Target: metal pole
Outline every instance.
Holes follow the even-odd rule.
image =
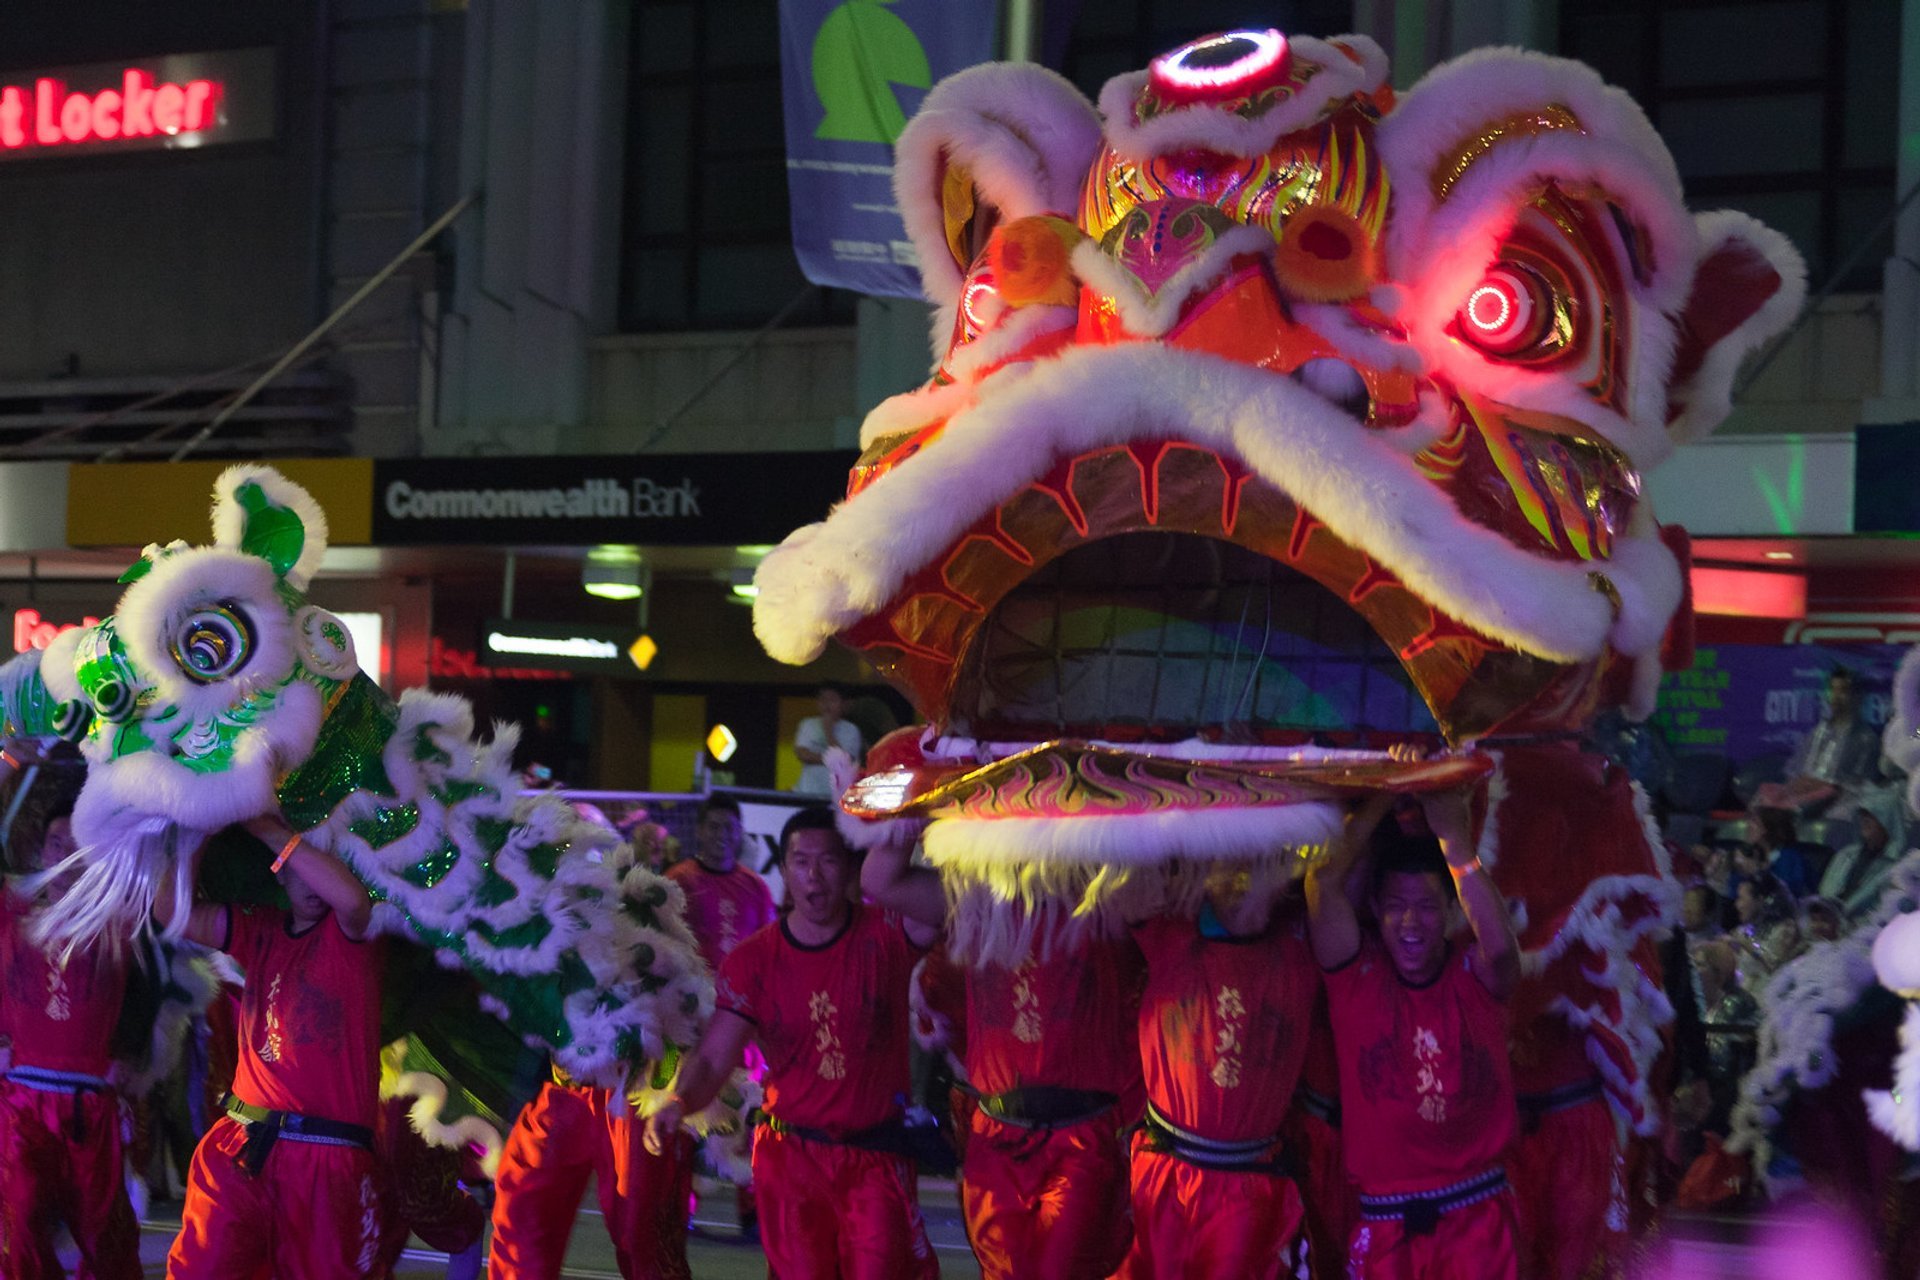
[[[208,424],[182,444],[168,460],[175,462],[183,460],[203,443],[237,411],[323,337],[341,320],[382,285],[404,264],[442,232],[478,198],[477,190],[464,196],[423,231],[320,324],[312,330],[234,399]]]
[[[510,620],[513,615],[517,565],[516,552],[510,548],[506,553],[502,592],[502,618]]]
[[[1005,19],[1004,57],[1008,62],[1040,62],[1042,58],[1041,44],[1044,0],[1007,0]]]

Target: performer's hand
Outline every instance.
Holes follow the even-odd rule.
[[[1449,865],[1459,867],[1472,863],[1478,854],[1472,838],[1472,823],[1470,805],[1471,787],[1430,793],[1422,797],[1422,807],[1430,829],[1440,842]]]
[[[294,833],[278,812],[273,811],[247,819],[242,824],[244,829],[271,848],[277,849]]]
[[[672,1099],[647,1119],[644,1135],[644,1144],[648,1152],[656,1157],[663,1156],[676,1138],[683,1116],[683,1108],[678,1099]]]

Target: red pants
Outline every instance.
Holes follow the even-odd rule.
[[[550,1081],[517,1119],[509,1135],[497,1172],[489,1272],[494,1280],[550,1280],[558,1276],[588,1177],[592,1174],[620,1273],[629,1280],[682,1280],[690,1275],[686,1252],[687,1216],[691,1184],[691,1141],[683,1135],[676,1150],[661,1158],[650,1155],[643,1144],[644,1123],[632,1116],[612,1114],[612,1095],[605,1089],[561,1086]]]
[[[66,1222],[81,1252],[81,1272],[92,1280],[136,1280],[140,1275],[138,1227],[126,1194],[122,1161],[121,1120],[117,1096],[109,1093],[60,1094],[0,1080],[0,1276],[8,1280],[34,1280],[65,1275],[55,1255],[53,1239],[58,1225]],[[77,1106],[81,1137],[72,1136]]]
[[[938,1267],[920,1214],[912,1169],[903,1157],[806,1139],[763,1126],[754,1134],[752,1169],[758,1203],[761,1236],[771,1275],[781,1280],[899,1280],[938,1276]]]
[[[1440,1215],[1436,1229],[1428,1235],[1408,1235],[1400,1219],[1357,1221],[1349,1253],[1349,1274],[1352,1280],[1514,1280],[1519,1274],[1516,1255],[1516,1210],[1510,1189],[1491,1198]]]
[[[1276,1174],[1206,1170],[1167,1154],[1146,1151],[1146,1134],[1135,1134],[1131,1170],[1133,1227],[1132,1250],[1114,1280],[1278,1280],[1293,1273],[1287,1253],[1300,1231],[1304,1210],[1301,1195],[1293,1180]]]
[[[245,1127],[222,1115],[197,1146],[189,1172],[182,1227],[166,1262],[167,1280],[256,1280],[269,1274],[276,1280],[317,1280],[371,1275],[376,1265],[379,1237],[379,1214],[372,1153],[360,1147],[305,1142],[283,1137],[274,1145],[258,1177],[247,1174],[236,1161],[245,1141]]]
[[[1354,1188],[1346,1176],[1340,1129],[1296,1106],[1283,1129],[1291,1146],[1303,1158],[1305,1195],[1304,1232],[1309,1245],[1308,1263],[1311,1280],[1347,1280],[1345,1253],[1358,1214]]]
[[[1537,1128],[1521,1137],[1508,1157],[1508,1169],[1516,1197],[1524,1275],[1545,1280],[1581,1280],[1597,1257],[1621,1255],[1627,1243],[1627,1213],[1623,1164],[1611,1111],[1603,1099],[1597,1098],[1542,1117]]]
[[[1123,1263],[1131,1242],[1127,1157],[1116,1112],[1056,1130],[1030,1130],[1008,1125],[976,1111],[963,1165],[963,1205],[969,1238],[985,1280],[1105,1280]]]

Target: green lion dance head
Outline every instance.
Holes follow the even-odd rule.
[[[345,860],[376,898],[380,927],[430,948],[446,967],[467,969],[481,984],[487,1006],[578,1078],[616,1086],[693,1038],[711,1003],[711,986],[683,922],[680,890],[638,865],[613,833],[589,823],[558,798],[520,799],[510,761],[518,733],[503,726],[489,742],[477,741],[466,701],[415,689],[395,702],[359,670],[347,627],[303,594],[326,549],[326,519],[308,494],[266,466],[235,466],[216,483],[212,547],[151,546],[121,580],[128,586],[114,615],[0,668],[0,734],[58,733],[78,742],[90,769],[73,821],[84,872],[54,919],[53,940],[70,946],[144,930],[162,877],[189,875],[187,852],[224,827],[276,809],[311,842]]]

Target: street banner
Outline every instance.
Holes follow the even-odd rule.
[[[874,295],[921,297],[917,262],[892,190],[893,144],[934,83],[947,75],[995,56],[998,0],[781,0],[782,76],[792,230],[796,256],[806,277],[816,284]]]

